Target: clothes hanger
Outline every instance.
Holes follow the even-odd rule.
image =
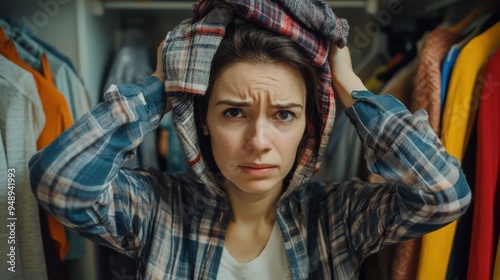
[[[500,8],[500,3],[498,2],[483,2],[478,5],[470,12],[466,15],[466,17],[449,29],[452,31],[458,33],[463,33],[465,29],[469,26],[475,21],[482,16],[486,14],[491,13],[492,10],[498,9],[499,6]]]
[[[500,9],[498,4],[495,12],[481,25],[480,30],[481,33],[485,31],[500,21]]]
[[[7,37],[10,37],[11,29],[11,27],[8,21],[1,17],[0,18],[0,29],[3,29],[4,32]]]
[[[457,49],[461,49],[471,40],[475,37],[482,33],[481,28],[485,22],[489,19],[492,14],[493,13],[489,13],[489,14],[484,15],[478,19],[468,27],[465,29],[463,33],[465,36],[463,39],[453,45],[453,47]]]

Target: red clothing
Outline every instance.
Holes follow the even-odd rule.
[[[478,130],[476,164],[475,192],[474,196],[474,211],[471,244],[469,260],[468,275],[468,279],[479,280],[492,280],[495,250],[498,242],[500,219],[500,214],[495,212],[495,202],[496,204],[497,212],[500,205],[498,198],[500,190],[500,109],[500,52],[498,49],[488,62],[484,74],[478,78],[483,84],[480,101],[477,126]]]

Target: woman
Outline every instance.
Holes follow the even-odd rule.
[[[325,103],[318,95],[317,73],[295,42],[248,23],[240,23],[230,26],[212,62],[208,91],[205,97],[177,96],[183,103],[174,104],[174,111],[194,110],[197,120],[196,129],[180,125],[178,131],[185,147],[200,147],[202,156],[190,163],[193,167],[200,161],[207,162],[208,170],[195,170],[197,178],[169,175],[153,170],[131,170],[119,168],[148,131],[154,130],[168,105],[162,87],[164,66],[160,46],[157,69],[151,77],[136,85],[111,86],[103,102],[94,108],[48,147],[33,157],[30,163],[33,190],[41,205],[70,228],[99,243],[135,258],[139,265],[138,276],[147,279],[355,279],[363,258],[392,243],[422,235],[457,219],[465,212],[470,200],[470,192],[456,159],[448,155],[431,129],[423,112],[412,115],[392,96],[376,96],[367,91],[352,69],[348,50],[331,45],[329,60],[334,86],[366,147],[366,158],[371,169],[389,180],[384,184],[369,184],[354,180],[340,183],[308,183],[316,167],[309,158],[320,159],[329,135],[323,126]],[[182,124],[185,120],[180,118],[173,120]]]

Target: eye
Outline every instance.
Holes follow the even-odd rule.
[[[293,112],[285,110],[281,110],[276,113],[276,117],[280,120],[285,122],[289,122],[293,120],[295,118],[295,114]]]
[[[229,118],[239,118],[243,116],[241,109],[237,108],[230,108],[223,111],[224,116],[228,117]]]

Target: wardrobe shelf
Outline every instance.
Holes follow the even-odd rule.
[[[125,1],[103,1],[102,4],[104,9],[109,10],[187,10],[192,9],[192,5],[198,1],[149,1],[145,2]],[[363,0],[340,0],[336,1],[325,1],[329,6],[336,8],[365,8],[367,5],[367,1]]]
[[[155,1],[143,2],[121,1],[107,1],[102,3],[105,10],[111,10],[187,10],[192,9],[192,5],[197,1]]]

